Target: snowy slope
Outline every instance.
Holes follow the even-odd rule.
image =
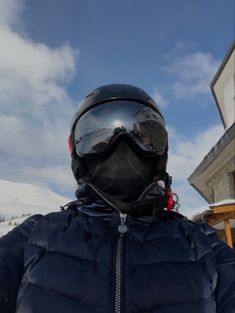
[[[21,183],[16,183],[4,180],[0,180],[0,220],[6,219],[4,220],[6,221],[0,222],[0,236],[4,234],[10,230],[16,225],[20,223],[29,216],[35,214],[46,214],[53,211],[59,211],[61,206],[71,201],[71,199],[68,199],[57,194],[42,188],[33,185]]]
[[[26,215],[22,217],[18,217],[12,218],[10,219],[0,223],[0,238],[3,234],[4,235],[14,228],[15,227],[20,224],[27,218],[31,215]]]

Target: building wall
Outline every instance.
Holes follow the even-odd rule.
[[[211,191],[212,196],[213,198],[213,202],[217,202],[226,199],[234,199],[235,197],[234,175],[235,167],[235,163],[234,156],[232,156],[232,158],[228,161],[224,167],[223,167],[218,171],[207,181],[207,185]]]

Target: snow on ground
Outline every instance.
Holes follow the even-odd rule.
[[[4,235],[14,227],[22,222],[31,215],[36,214],[46,214],[53,211],[59,211],[61,206],[71,201],[71,200],[52,192],[42,188],[33,185],[22,183],[17,183],[4,180],[0,180],[0,236]]]
[[[3,234],[4,235],[10,231],[15,227],[20,224],[27,218],[31,215],[25,215],[25,216],[17,218],[12,218],[3,222],[0,222],[0,238]]]

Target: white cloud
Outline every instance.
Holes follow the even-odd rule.
[[[63,194],[72,195],[72,193],[76,188],[76,183],[73,177],[72,172],[70,169],[69,161],[68,160],[62,164],[56,165],[51,165],[53,164],[47,165],[46,163],[40,166],[34,166],[29,163],[25,163],[15,171],[15,167],[10,168],[4,178],[11,181],[19,181],[24,183],[28,183],[42,187],[46,189],[53,189]],[[4,162],[0,161],[0,171],[4,170],[4,166],[5,166]]]
[[[201,212],[202,212],[202,208],[206,209],[206,206],[208,209],[208,205],[206,201],[201,197],[199,197],[197,191],[192,188],[187,182],[178,182],[175,184],[173,184],[173,190],[179,197],[179,201],[180,205],[179,212],[189,218],[192,218],[196,213]]]
[[[197,95],[205,95],[210,94],[210,84],[220,64],[220,60],[215,59],[210,53],[196,52],[175,57],[173,62],[163,68],[166,73],[174,78],[174,81],[172,87],[174,95],[177,100],[189,99]]]
[[[185,137],[180,136],[175,129],[169,130],[170,136],[170,148],[171,146],[170,155],[170,159],[173,163],[171,167],[171,171],[173,172],[175,177],[180,180],[188,177],[199,163],[201,162],[204,157],[209,151],[216,143],[223,134],[223,127],[220,125],[215,125],[201,132],[191,141]]]
[[[70,169],[64,167],[67,162],[67,138],[69,130],[69,124],[74,111],[73,101],[67,93],[66,86],[71,80],[75,72],[78,53],[67,43],[56,48],[52,48],[43,43],[37,42],[22,34],[20,25],[21,19],[20,15],[24,2],[17,0],[0,0],[0,40],[1,44],[0,52],[0,158],[1,178],[6,178],[12,180],[26,181],[25,177],[29,176],[27,180],[42,185],[55,183],[66,188],[74,183],[67,173]]]
[[[0,0],[0,23],[1,27],[3,25],[12,26],[18,24],[16,23],[20,23],[20,14],[23,8],[23,2],[20,0]]]
[[[164,97],[163,96],[157,88],[154,88],[154,90],[152,96],[152,97],[156,102],[160,108],[166,108],[168,104],[168,100]]]
[[[178,41],[175,46],[174,46],[166,52],[165,52],[163,56],[163,60],[168,61],[168,62],[176,59],[189,52],[195,49],[195,43],[191,41],[183,42],[185,41]]]
[[[67,44],[55,49],[53,49],[41,43],[36,43],[22,37],[7,27],[3,26],[0,29],[0,41],[5,43],[1,46],[0,53],[0,90],[1,96],[4,100],[4,104],[18,106],[20,101],[25,100],[24,105],[31,105],[30,100],[36,105],[45,105],[52,101],[63,101],[66,97],[66,92],[62,85],[69,80],[74,72],[75,66],[76,52]],[[17,96],[18,102],[14,101]]]
[[[169,128],[170,146],[168,167],[168,171],[173,177],[174,186],[175,191],[180,195],[181,201],[184,205],[183,212],[189,216],[193,216],[194,208],[196,209],[201,206],[205,203],[202,198],[201,202],[197,196],[197,192],[189,185],[187,179],[192,173],[210,150],[217,142],[223,134],[223,127],[219,125],[215,125],[208,128],[197,135],[194,140],[190,140],[178,134],[174,128]]]

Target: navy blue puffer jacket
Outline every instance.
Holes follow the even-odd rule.
[[[44,216],[38,215],[31,217],[22,224],[0,239],[0,313],[7,313],[147,313],[235,313],[235,252],[224,243],[218,240],[215,231],[207,225],[197,225],[173,213],[163,213],[157,217],[148,216],[136,217],[120,215],[86,185],[82,190],[79,201],[70,206],[66,210]]]

